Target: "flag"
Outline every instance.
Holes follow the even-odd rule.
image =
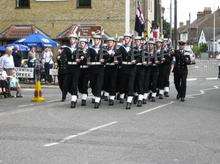
[[[138,36],[142,36],[143,31],[144,33],[145,25],[145,21],[142,9],[140,3],[140,1],[138,1],[136,12],[135,26],[135,30],[138,34]]]

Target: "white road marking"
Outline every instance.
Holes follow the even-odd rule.
[[[218,86],[214,86],[214,88],[219,89],[219,87]]]
[[[196,98],[194,96],[204,95],[205,93],[205,91],[207,91],[219,89],[219,86],[213,86],[213,88],[208,88],[200,90],[200,93],[198,94],[193,94],[185,96],[188,98]]]
[[[219,78],[215,77],[210,77],[206,78],[206,80],[217,80]]]
[[[140,115],[153,111],[157,109],[159,109],[172,104],[175,102],[172,101],[169,103],[158,106],[154,108],[149,109],[145,111],[138,113],[135,115]]]
[[[87,134],[100,129],[113,125],[118,123],[119,122],[115,121],[113,122],[99,126],[95,127],[83,132],[81,132],[75,135],[71,135],[64,138],[57,142],[45,144],[44,147],[49,147],[57,145],[61,143],[63,143],[69,140],[77,137],[80,136]]]
[[[35,110],[39,110],[39,108],[33,108],[35,109],[31,108],[33,109],[22,109],[14,111],[6,112],[4,112],[0,113],[0,117],[3,116],[11,115],[18,114],[26,112],[34,111]],[[60,100],[57,99],[55,100],[46,101],[46,102],[42,104],[39,104],[35,103],[37,104],[33,103],[29,104],[19,105],[16,107],[20,108],[24,108],[28,107],[41,105],[45,105],[45,103],[59,102],[58,101]]]
[[[53,142],[55,143],[46,144],[43,146],[47,147],[54,146],[60,144],[57,142]]]
[[[188,78],[187,81],[196,81],[198,79],[196,78]]]

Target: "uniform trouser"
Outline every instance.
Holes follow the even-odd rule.
[[[150,85],[150,67],[148,66],[147,65],[144,69],[144,93],[149,93]]]
[[[115,96],[116,92],[116,88],[117,76],[117,66],[106,66],[105,69],[104,74],[104,78],[103,89],[104,91],[109,93],[110,96]]]
[[[61,91],[62,93],[64,90],[64,86],[65,78],[65,74],[63,73],[58,73],[58,84]]]
[[[138,95],[139,94],[143,95],[144,91],[144,72],[145,74],[144,70],[145,72],[144,66],[137,66],[136,69],[135,79],[134,86],[134,93],[135,91]]]
[[[159,71],[158,80],[158,88],[159,90],[163,90],[165,86],[164,82],[165,84],[165,79],[166,73],[165,66],[166,65],[162,64],[158,66]]]
[[[78,87],[78,80],[80,72],[80,68],[79,67],[75,67],[77,68],[71,69],[71,72],[68,72],[65,77],[64,88],[64,94],[67,94],[68,91],[71,95],[77,95]]]
[[[92,90],[92,94],[96,97],[100,98],[101,96],[101,92],[103,84],[104,76],[104,66],[102,65],[92,65],[94,66],[90,66],[89,71],[90,79],[89,77],[90,81],[90,86]]]
[[[90,76],[89,75],[89,69],[87,68],[81,68],[80,71],[80,73],[78,85],[79,92],[82,94],[86,94],[87,96],[88,92],[88,84]]]
[[[218,76],[220,77],[220,65],[218,66],[219,70]]]
[[[134,94],[134,83],[136,70],[136,66],[130,65],[129,66],[125,65],[124,67],[123,65],[119,72],[119,93],[122,94],[126,94],[128,96],[133,96]]]
[[[159,71],[158,66],[151,66],[150,69],[150,89],[152,92],[152,97],[155,97],[156,96],[157,86]]]
[[[186,92],[186,81],[188,73],[188,71],[183,71],[185,72],[174,72],[174,83],[179,96],[182,98],[185,98]]]
[[[164,82],[164,87],[169,87],[170,83],[169,80],[171,68],[171,64],[167,64],[164,66],[165,74],[164,79],[165,77]]]

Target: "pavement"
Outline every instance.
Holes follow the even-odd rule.
[[[206,61],[201,60],[195,65],[191,65],[189,68],[187,95],[186,102],[180,102],[175,99],[176,93],[173,83],[173,78],[171,75],[171,90],[170,97],[162,100],[158,100],[154,103],[150,102],[140,108],[133,106],[131,110],[125,110],[125,105],[117,104],[110,108],[105,101],[98,110],[93,109],[93,105],[89,102],[87,107],[81,107],[79,103],[76,109],[70,109],[69,99],[65,102],[60,102],[60,92],[57,86],[49,87],[44,87],[43,92],[46,102],[39,104],[32,103],[31,100],[34,91],[32,87],[27,87],[23,88],[23,92],[24,98],[0,99],[0,164],[108,164],[220,164],[220,80],[217,79],[218,68],[217,68],[219,61],[212,60]]]

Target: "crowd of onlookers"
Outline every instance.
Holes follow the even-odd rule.
[[[19,67],[34,68],[34,76],[32,79],[28,79],[29,81],[32,80],[33,82],[37,79],[42,81],[43,79],[46,83],[50,83],[54,80],[50,74],[50,69],[54,68],[53,54],[52,50],[48,47],[44,49],[44,50],[40,52],[34,47],[31,48],[30,51],[25,53],[20,51],[18,47],[6,47],[6,49],[4,53],[0,54],[0,98],[4,98],[13,97],[11,93],[11,91],[16,91],[16,97],[22,97],[21,92],[21,88],[19,82],[20,79],[17,76],[15,67]]]

